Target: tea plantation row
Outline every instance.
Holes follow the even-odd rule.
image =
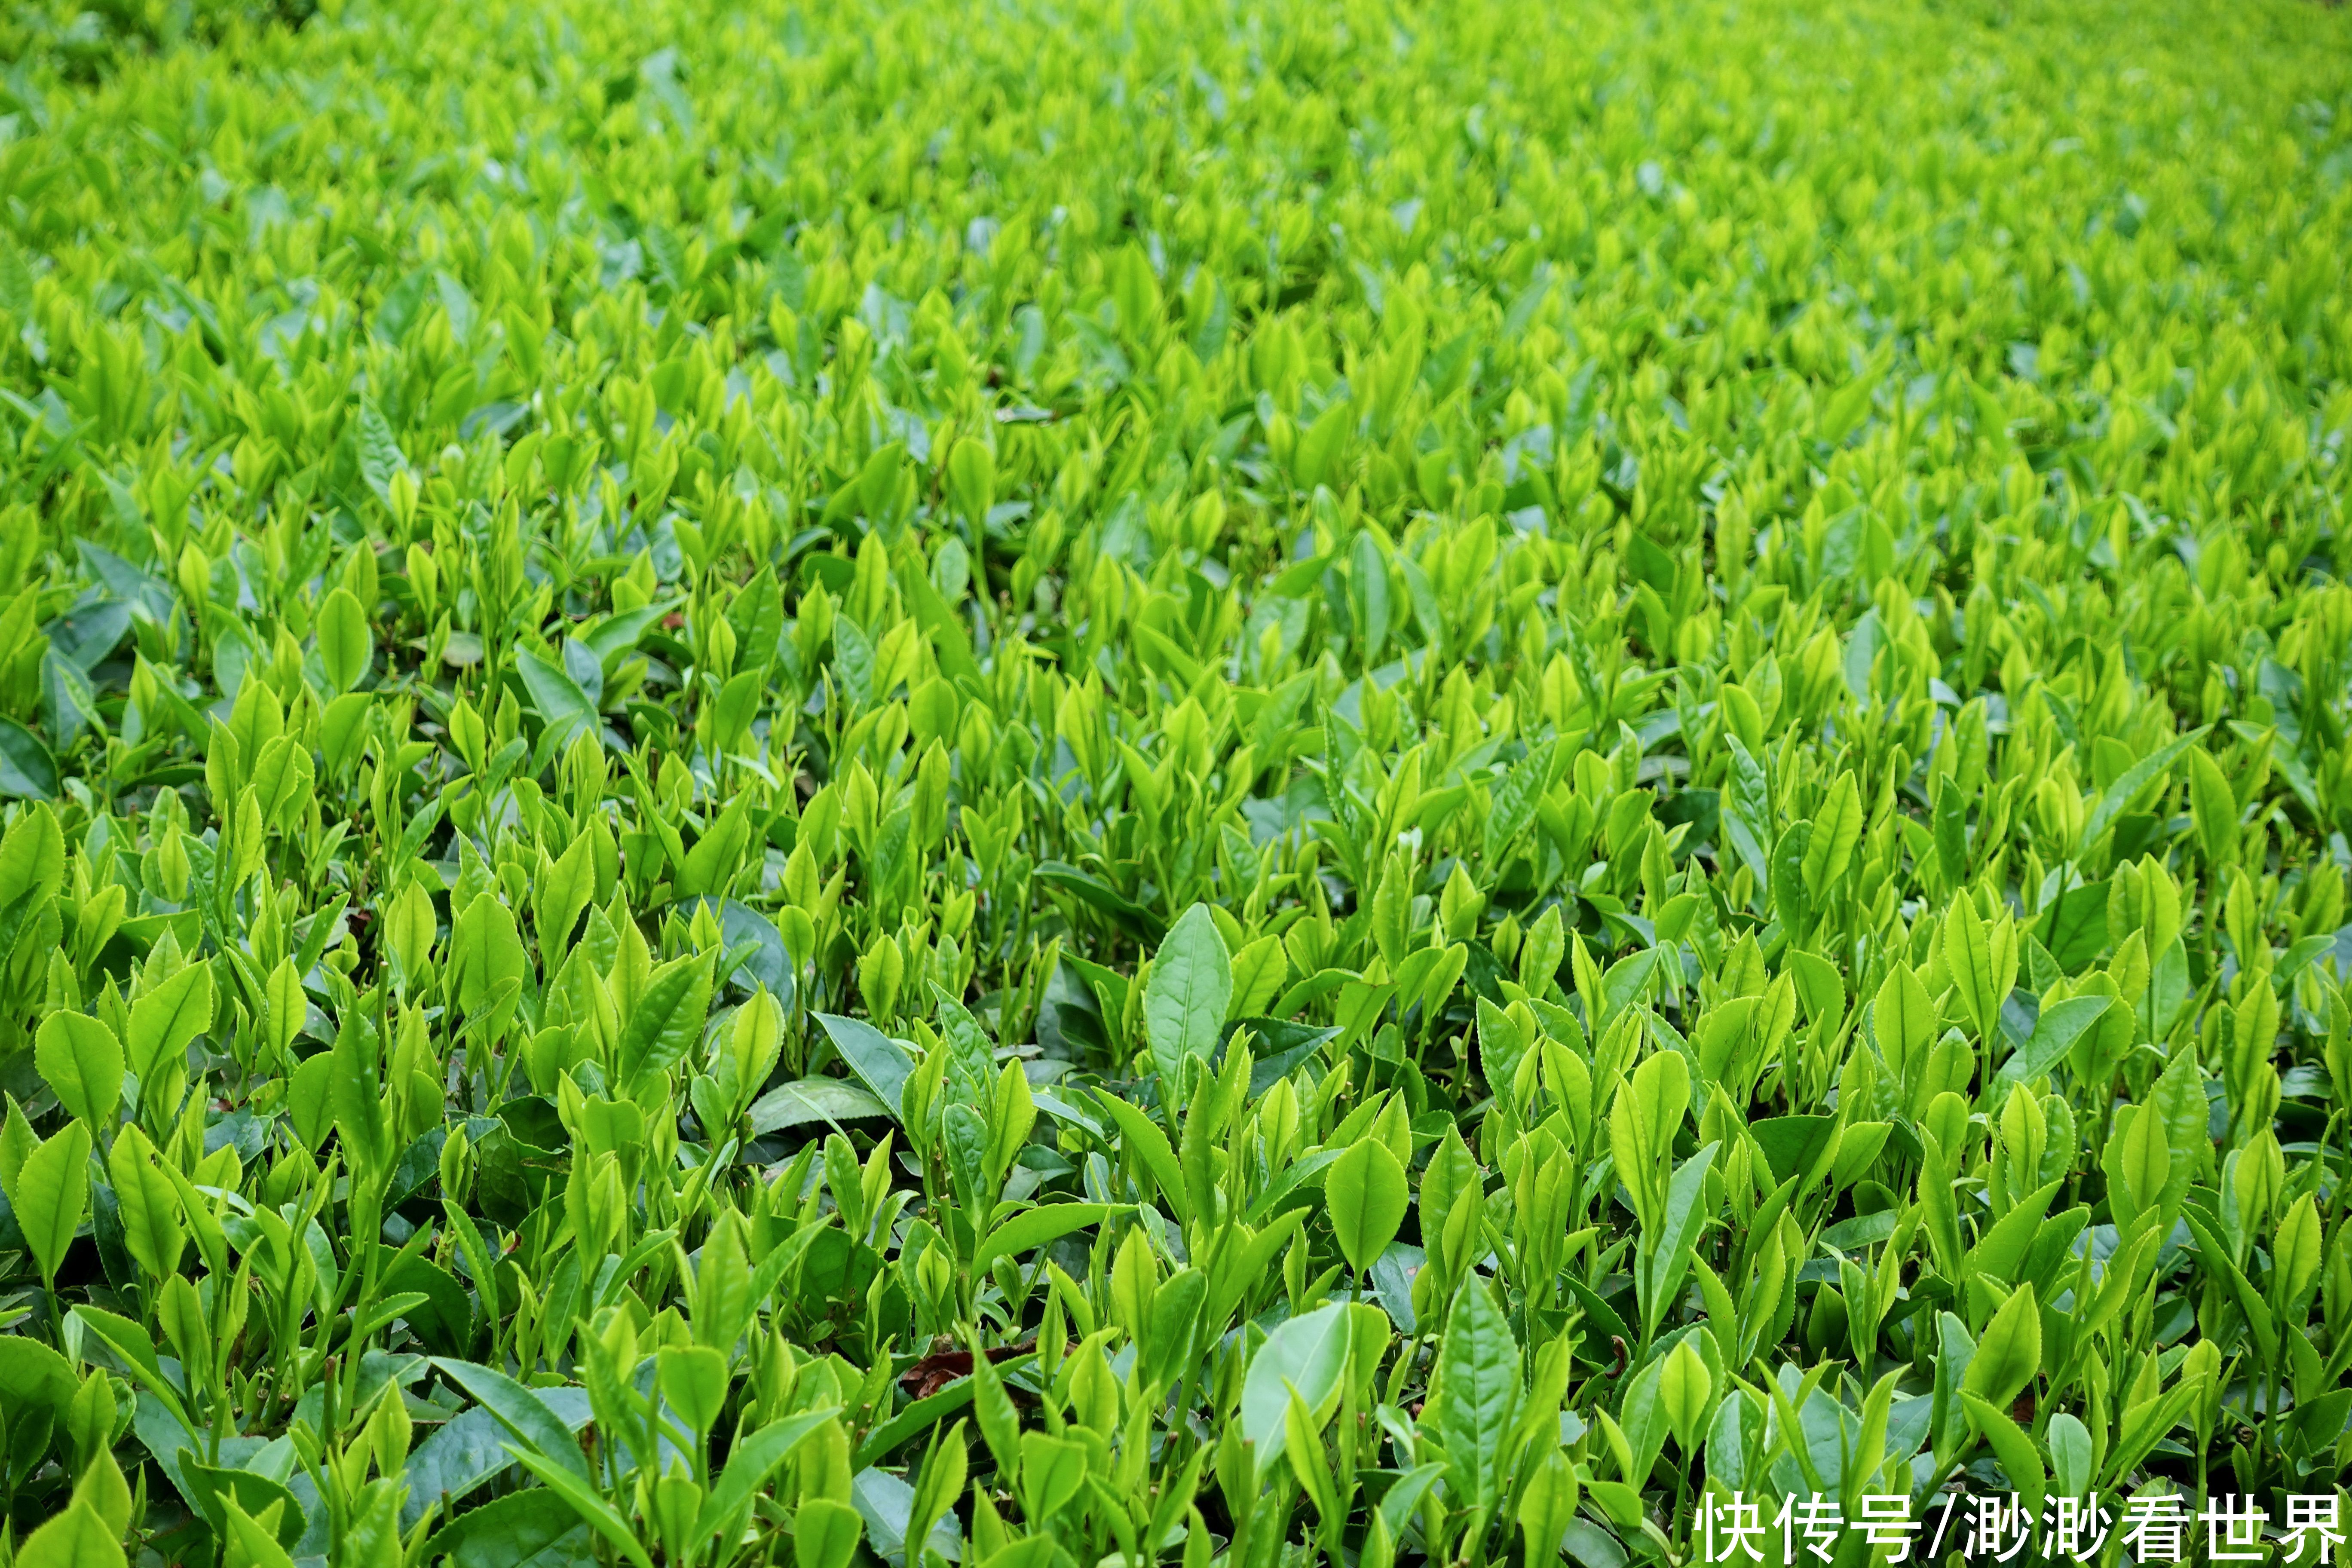
[[[1714,1560],[1723,1542],[1855,1564],[1896,1550],[2158,1561],[2229,1545],[2316,1562],[2352,1450],[2351,1020],[2352,613],[2344,501],[2352,417],[2352,21],[2288,0],[1666,6],[858,0],[839,5],[28,2],[0,20],[0,1458],[1,1554],[31,1564],[1206,1567]]]

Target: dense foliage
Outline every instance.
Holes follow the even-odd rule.
[[[1702,1498],[1896,1499],[2238,1494],[2279,1521],[2352,1459],[2352,1257],[2345,1247],[2352,617],[2343,507],[2352,418],[2352,18],[2302,4],[1179,5],[201,4],[113,0],[0,16],[0,1495],[16,1556],[43,1563],[891,1564],[1295,1564],[1683,1558]]]

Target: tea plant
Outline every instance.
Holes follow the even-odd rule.
[[[0,1549],[24,1563],[977,1566],[1687,1561],[1712,1504],[1928,1511],[1958,1486],[2043,1503],[2233,1496],[2279,1526],[2352,1460],[2352,1249],[2347,1247],[2352,615],[2343,507],[2352,416],[2352,23],[2294,3],[1740,6],[688,5],[109,2],[0,17]]]

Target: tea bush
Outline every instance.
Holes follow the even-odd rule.
[[[1769,1545],[1864,1561],[1863,1521],[2014,1493],[2022,1521],[2151,1518],[2228,1496],[2284,1552],[2352,1459],[2352,1264],[2345,1237],[2352,622],[2343,501],[2352,418],[2352,23],[2288,0],[1659,6],[862,0],[826,6],[112,3],[15,7],[0,32],[0,783],[2,1546],[28,1563],[982,1565],[1688,1561],[1759,1498]]]

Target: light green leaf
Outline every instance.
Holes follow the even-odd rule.
[[[1458,1290],[1444,1330],[1432,1395],[1437,1427],[1458,1492],[1465,1506],[1493,1507],[1507,1483],[1507,1440],[1517,1418],[1521,1392],[1518,1346],[1509,1325],[1484,1279],[1473,1274]]]
[[[984,1270],[996,1258],[1019,1256],[1118,1213],[1131,1212],[1131,1205],[1097,1203],[1057,1203],[1029,1209],[997,1225],[978,1243],[971,1266],[975,1274]]]
[[[144,1086],[155,1074],[159,1063],[177,1057],[200,1034],[210,1026],[215,1000],[208,964],[194,962],[160,984],[131,1005],[126,1053],[129,1068]]]
[[[1334,1302],[1277,1325],[1249,1363],[1244,1380],[1239,1413],[1243,1438],[1253,1446],[1257,1474],[1264,1477],[1282,1458],[1286,1423],[1292,1389],[1306,1402],[1319,1428],[1337,1405],[1347,1363],[1351,1331],[1345,1303]]]
[[[1971,1422],[1982,1433],[1997,1455],[2027,1519],[2039,1519],[2047,1485],[2047,1474],[2030,1437],[1998,1405],[1965,1389],[1960,1396]]]
[[[683,1060],[699,1038],[708,1013],[711,989],[711,955],[689,953],[673,960],[654,972],[630,1016],[625,1022],[616,1052],[624,1082],[636,1083]]]
[[[1824,899],[1843,877],[1863,829],[1863,811],[1854,774],[1849,769],[1839,776],[1812,820],[1812,829],[1801,864],[1803,885],[1815,901]]]
[[[2098,1021],[2111,1003],[2108,997],[2087,994],[2055,1003],[2042,1010],[2030,1040],[2004,1063],[1997,1078],[2003,1082],[2025,1082],[2044,1075],[2064,1058],[2081,1035]]]
[[[499,1005],[502,982],[524,983],[528,978],[527,960],[513,914],[500,897],[487,894],[475,897],[457,918],[450,942],[450,958],[459,1007],[472,1019]]]
[[[79,1013],[60,1010],[43,1020],[37,1037],[36,1061],[40,1074],[70,1113],[101,1132],[110,1126],[121,1100],[125,1065],[121,1046],[109,1024]]]
[[[2030,1281],[2019,1285],[1979,1337],[1962,1384],[1963,1392],[1978,1396],[1995,1407],[2005,1408],[2033,1378],[2041,1365],[2042,1340],[2039,1309],[2033,1286]]]
[[[835,1416],[838,1406],[826,1405],[769,1423],[732,1447],[725,1469],[706,1498],[696,1522],[696,1535],[705,1539],[735,1529],[733,1522],[780,1466],[804,1439]]]
[[[2093,1479],[2094,1443],[2088,1429],[2077,1416],[2063,1410],[2051,1415],[2045,1433],[2051,1457],[2053,1476],[2060,1496],[2079,1497],[2089,1492]]]
[[[543,872],[532,888],[531,910],[542,965],[549,974],[555,973],[569,948],[569,940],[580,916],[594,900],[597,876],[593,837],[584,834],[577,837]]]
[[[337,694],[350,692],[365,679],[374,653],[373,638],[365,610],[350,590],[339,587],[328,596],[320,612],[317,631],[319,654],[330,685]]]
[[[2080,841],[2086,849],[2095,844],[2118,818],[2132,809],[2141,794],[2169,771],[2180,756],[2200,742],[2211,728],[2206,725],[2175,738],[2149,756],[2139,761],[2115,780],[2085,819]]]
[[[88,1124],[78,1119],[30,1152],[8,1186],[7,1194],[19,1227],[45,1280],[52,1283],[84,1215],[88,1182],[85,1167],[92,1146]]]
[[[1154,957],[1144,999],[1145,1022],[1152,1064],[1165,1086],[1180,1085],[1181,1061],[1187,1057],[1208,1060],[1217,1049],[1232,991],[1230,958],[1206,904],[1193,904],[1171,927]]]
[[[1379,1140],[1366,1136],[1349,1148],[1326,1173],[1325,1192],[1333,1230],[1350,1268],[1360,1273],[1369,1268],[1396,1236],[1409,1209],[1410,1193],[1405,1173],[1393,1153]]]
[[[1662,1226],[1648,1250],[1648,1289],[1643,1300],[1647,1331],[1654,1335],[1665,1310],[1676,1297],[1708,1213],[1703,1203],[1707,1172],[1719,1145],[1710,1142],[1677,1167],[1669,1184]]]
[[[890,1117],[891,1109],[869,1090],[845,1079],[818,1077],[798,1079],[768,1091],[752,1103],[748,1112],[751,1134],[755,1136],[790,1127],[819,1123],[835,1125],[843,1121]]]
[[[116,1534],[88,1501],[75,1500],[32,1533],[16,1551],[15,1562],[22,1568],[122,1568],[127,1560]]]
[[[821,1497],[803,1502],[794,1519],[794,1568],[849,1568],[864,1532],[863,1521],[855,1507]]]

